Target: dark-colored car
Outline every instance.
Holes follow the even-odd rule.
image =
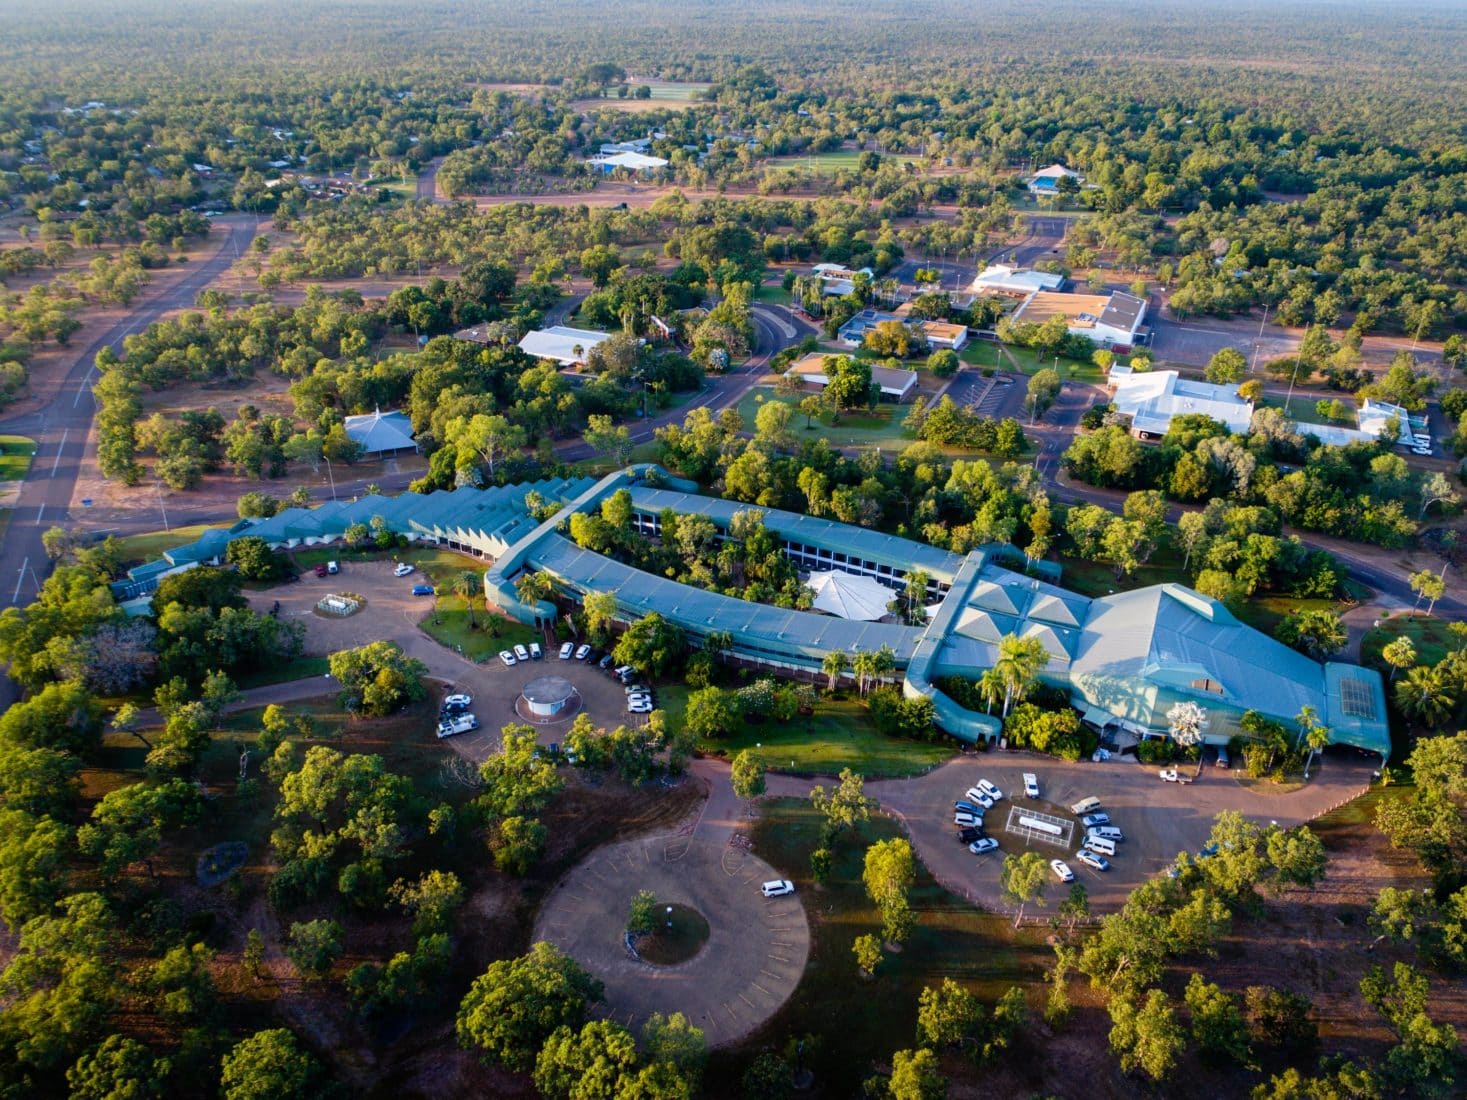
[[[433,596],[435,591],[431,585],[420,584],[413,587],[412,592],[413,596]]]
[[[985,812],[983,808],[965,800],[958,800],[954,802],[954,809],[960,811],[980,816]]]
[[[970,843],[980,838],[982,834],[981,830],[973,827],[965,827],[957,831],[957,837],[960,842],[965,845]]]

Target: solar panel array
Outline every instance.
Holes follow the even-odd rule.
[[[1365,681],[1355,677],[1342,677],[1339,681],[1341,703],[1343,714],[1372,721],[1378,717],[1376,710],[1374,695]]]

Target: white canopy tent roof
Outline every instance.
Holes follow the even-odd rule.
[[[815,592],[812,608],[830,613],[847,620],[872,621],[880,619],[887,614],[887,605],[895,596],[892,591],[869,577],[834,571],[812,572],[806,584]]]

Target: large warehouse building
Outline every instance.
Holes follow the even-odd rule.
[[[1138,735],[1167,731],[1167,711],[1180,700],[1198,701],[1210,714],[1209,741],[1222,742],[1239,733],[1238,721],[1250,709],[1290,724],[1304,706],[1312,706],[1337,742],[1389,755],[1390,745],[1383,685],[1379,673],[1347,663],[1318,663],[1241,623],[1219,603],[1181,585],[1168,584],[1092,599],[1005,566],[1013,550],[983,549],[960,555],[882,533],[795,513],[759,508],[765,525],[804,572],[845,575],[904,591],[909,570],[928,574],[928,621],[923,627],[869,619],[870,591],[851,617],[753,603],[658,577],[578,546],[564,533],[572,513],[592,511],[619,489],[630,491],[634,522],[646,536],[657,537],[664,512],[707,515],[721,531],[750,506],[702,495],[653,465],[629,467],[595,481],[586,478],[334,502],[220,529],[137,570],[114,588],[119,598],[142,604],[164,574],[219,559],[229,539],[253,534],[280,548],[327,544],[339,540],[348,526],[377,517],[410,539],[444,545],[494,561],[484,580],[487,599],[523,622],[551,621],[558,612],[551,603],[523,604],[514,583],[525,570],[546,572],[562,593],[578,598],[590,592],[613,592],[627,622],[656,610],[696,638],[717,631],[732,634],[734,655],[776,669],[814,671],[833,649],[852,655],[890,647],[906,693],[934,699],[938,725],[962,741],[995,740],[1001,732],[998,720],[963,708],[935,686],[944,675],[975,678],[995,663],[1000,639],[1009,634],[1037,638],[1051,658],[1042,678],[1069,691],[1072,702],[1097,729],[1115,725]],[[524,500],[531,491],[562,507],[542,523],[530,517]]]

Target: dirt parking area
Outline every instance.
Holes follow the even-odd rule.
[[[560,661],[554,652],[547,652],[544,659],[505,667],[497,658],[480,665],[468,660],[431,639],[418,625],[433,611],[432,598],[412,596],[412,587],[422,579],[416,574],[403,578],[393,577],[391,562],[343,562],[340,574],[319,578],[307,571],[300,581],[248,594],[252,608],[268,612],[278,600],[282,618],[304,624],[306,654],[323,655],[381,640],[396,641],[405,652],[423,662],[444,693],[466,692],[472,695],[480,730],[451,739],[455,750],[479,762],[498,749],[502,726],[525,721],[516,711],[516,702],[527,682],[546,675],[563,676],[579,694],[580,706],[559,721],[534,723],[542,744],[561,741],[577,713],[586,713],[597,726],[610,728],[629,721],[622,684],[584,661]],[[341,619],[316,612],[316,602],[331,593],[352,593],[365,597],[366,607],[352,615]]]
[[[1312,819],[1363,791],[1370,783],[1374,760],[1347,753],[1328,755],[1307,787],[1287,793],[1240,781],[1238,773],[1205,766],[1199,781],[1187,784],[1161,782],[1155,767],[1120,761],[1071,763],[1024,753],[995,752],[965,755],[918,779],[868,783],[867,792],[904,820],[920,857],[938,880],[958,895],[993,911],[1003,911],[998,878],[1004,855],[1032,849],[1050,858],[1066,859],[1089,892],[1093,911],[1104,912],[1118,908],[1130,891],[1143,880],[1170,865],[1181,850],[1196,852],[1207,840],[1216,813],[1234,809],[1254,820],[1292,826]],[[1091,796],[1099,798],[1106,813],[1125,835],[1108,872],[1095,871],[1071,859],[1085,833],[1067,807]],[[955,837],[952,803],[983,777],[996,784],[1005,795],[985,816],[986,832],[1000,840],[1000,850],[976,858]],[[1033,808],[1074,824],[1067,837],[1051,841],[1006,830],[1011,809]],[[1041,800],[1024,799],[1022,776],[1027,771],[1038,776]],[[1058,881],[1048,893],[1058,897]]]

